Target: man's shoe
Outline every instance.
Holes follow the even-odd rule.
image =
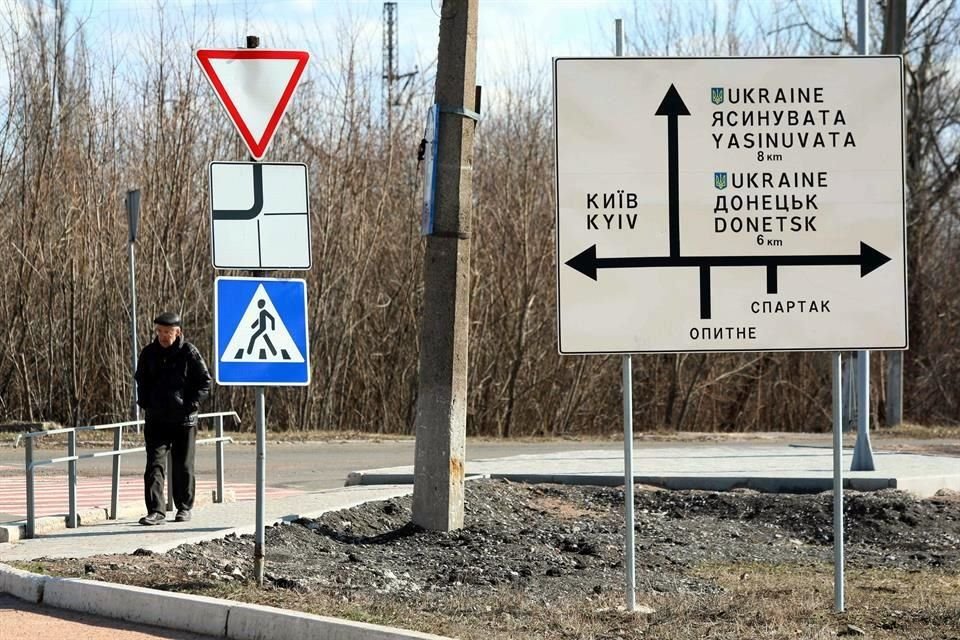
[[[139,520],[139,524],[148,526],[155,525],[160,525],[165,523],[166,519],[165,514],[159,513],[154,512],[147,515]]]
[[[182,509],[177,511],[175,518],[175,522],[187,522],[191,520],[191,510]]]

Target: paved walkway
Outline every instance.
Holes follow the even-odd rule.
[[[68,479],[66,475],[37,475],[34,483],[36,516],[65,515],[68,511]],[[6,518],[0,517],[0,523],[9,520],[18,520],[26,517],[26,481],[22,474],[17,476],[8,475],[0,478],[0,514],[13,514]],[[112,481],[110,477],[90,477],[80,476],[77,483],[77,510],[92,508],[110,508]],[[119,484],[119,504],[143,505],[143,479],[138,476],[121,476]],[[224,483],[225,491],[232,491],[236,501],[255,500],[255,483]],[[303,494],[301,490],[286,488],[266,487],[268,500]],[[196,493],[210,495],[217,488],[214,480],[196,480]]]
[[[773,445],[760,442],[739,442],[730,444],[680,443],[658,443],[654,446],[635,445],[633,455],[634,482],[679,489],[727,490],[740,487],[772,492],[811,492],[833,490],[833,449],[827,444]],[[623,452],[607,450],[584,450],[469,461],[466,466],[467,474],[509,479],[515,481],[610,485],[623,484]],[[950,456],[874,451],[875,470],[851,472],[852,448],[845,448],[843,452],[844,489],[871,490],[894,488],[910,491],[920,496],[929,496],[942,488],[960,490],[960,458]],[[413,466],[403,466],[352,472],[348,477],[347,485],[359,485],[412,482]]]
[[[138,524],[136,518],[122,519],[46,533],[35,538],[12,543],[0,543],[0,562],[16,560],[29,560],[41,557],[82,557],[104,554],[129,554],[140,548],[160,553],[180,545],[224,537],[232,532],[238,535],[254,533],[256,519],[255,500],[230,503],[209,505],[194,509],[192,521],[185,523],[168,522],[163,525],[145,527]],[[268,500],[265,506],[265,523],[270,525],[283,520],[316,516],[323,512],[344,509],[373,500],[382,500],[410,493],[413,486],[358,486],[325,491],[307,492],[298,495]]]
[[[55,475],[49,476],[36,476],[33,484],[34,496],[34,507],[37,517],[67,514],[67,476]],[[27,482],[23,475],[0,477],[0,513],[14,515],[13,519],[25,518],[27,513]],[[112,482],[110,478],[91,478],[82,476],[77,479],[77,510],[99,508],[108,509],[110,505],[110,492]],[[143,479],[138,476],[120,476],[119,504],[143,504]],[[257,486],[250,483],[224,482],[224,491],[233,491],[235,500],[252,500],[256,498]],[[304,491],[279,487],[267,487],[267,499],[299,495]],[[217,483],[213,480],[197,480],[197,495],[204,494],[209,495],[216,491]]]

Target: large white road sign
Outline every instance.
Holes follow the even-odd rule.
[[[905,349],[907,344],[902,62],[893,56],[781,58],[560,58],[554,64],[557,189],[558,336],[560,353]]]

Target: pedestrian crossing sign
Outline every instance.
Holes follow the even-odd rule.
[[[214,298],[215,315],[214,340],[216,349],[215,378],[219,385],[275,386],[309,385],[310,377],[308,333],[305,279],[217,277]]]

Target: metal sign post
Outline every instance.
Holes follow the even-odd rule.
[[[258,586],[262,587],[264,579],[265,545],[265,469],[266,445],[265,390],[263,386],[255,388],[256,402],[256,522],[254,556],[254,572]]]
[[[869,433],[869,425],[871,405],[870,398],[870,352],[866,350],[860,350],[857,355],[856,375],[857,417],[857,435],[851,467],[851,471],[874,471],[875,467]],[[868,38],[869,12],[866,5],[866,0],[858,0],[858,54],[867,55],[869,47]]]
[[[131,296],[131,320],[132,372],[136,371],[138,355],[137,322],[136,284],[135,275],[135,244],[138,232],[140,212],[140,189],[128,190],[125,202],[128,218],[128,250]],[[139,420],[139,410],[136,381],[133,385],[131,415],[133,420]],[[141,426],[137,425],[137,431],[139,431]]]
[[[623,354],[626,549],[628,605],[633,606],[633,505],[631,355],[636,353],[897,350],[907,349],[906,225],[904,201],[903,62],[898,56],[837,56],[673,58],[623,58],[619,23],[616,58],[554,58],[554,107],[556,187],[557,329],[560,354]],[[840,356],[834,353],[834,522],[837,610],[843,610],[843,541],[842,408]],[[865,355],[858,361],[865,372],[868,361]],[[870,402],[861,390],[864,412]]]
[[[211,257],[215,269],[253,269],[255,278],[217,278],[215,283],[214,316],[215,381],[222,385],[255,385],[256,417],[256,517],[254,571],[258,585],[263,587],[265,559],[265,496],[266,414],[264,385],[308,385],[310,369],[308,352],[306,290],[305,280],[263,279],[263,269],[309,269],[311,265],[311,239],[309,215],[308,170],[303,163],[261,163],[305,69],[310,54],[305,51],[259,49],[259,38],[251,35],[246,37],[246,49],[198,49],[194,57],[248,149],[253,162],[211,162],[209,170],[211,217]]]
[[[636,608],[635,579],[635,529],[634,520],[635,516],[633,470],[633,435],[632,370],[632,356],[628,354],[622,357],[622,384],[624,435],[624,479],[625,545],[626,609],[632,613]],[[618,18],[615,22],[616,39],[615,44],[615,52],[618,57],[623,56],[623,20]]]
[[[843,474],[842,451],[843,441],[841,371],[842,366],[841,362],[842,354],[838,352],[831,355],[832,367],[833,409],[832,413],[833,427],[833,443],[834,505],[833,518],[834,532],[835,610],[841,613],[844,609],[844,543],[843,520]]]
[[[135,376],[138,360],[137,317],[135,268],[135,244],[138,232],[140,211],[140,191],[136,189],[127,191],[125,202],[128,219],[128,251],[130,278],[131,302],[131,369],[132,375],[131,416],[134,421],[139,421],[138,391]],[[112,487],[119,487],[120,471],[120,456],[114,456],[112,463]],[[113,491],[111,496],[110,519],[118,519],[118,491]],[[113,442],[114,450],[120,450],[122,446],[122,430],[117,428],[114,432]],[[136,429],[139,435],[140,426],[138,422]]]

